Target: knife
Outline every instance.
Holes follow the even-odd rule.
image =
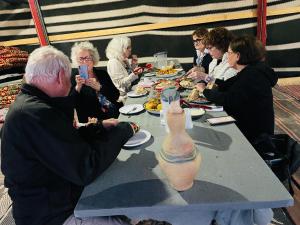
[[[193,104],[186,101],[182,99],[181,98],[180,103],[189,107],[190,108],[199,108],[208,109],[212,109],[212,107],[210,106],[205,105]]]

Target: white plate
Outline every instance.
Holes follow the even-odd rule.
[[[142,104],[129,104],[131,105],[126,105],[120,108],[119,111],[120,113],[124,114],[128,114],[128,115],[137,113],[143,111],[144,109]]]
[[[148,91],[145,91],[145,93],[141,93],[139,94],[135,93],[134,89],[133,91],[128,92],[127,95],[129,97],[135,98],[138,97],[144,96],[148,94]]]
[[[212,108],[210,109],[206,109],[206,111],[210,112],[214,111],[219,112],[224,110],[222,106],[220,106],[208,105]]]
[[[205,115],[205,110],[201,108],[191,108],[190,110],[192,118],[198,117],[203,115],[204,113]]]
[[[152,72],[147,72],[149,73],[145,73],[144,76],[147,77],[151,77],[156,75],[156,74]]]
[[[133,147],[141,145],[145,143],[150,140],[151,136],[150,132],[149,132],[145,130],[142,129],[132,137],[125,143],[124,147]]]
[[[154,84],[154,82],[153,81],[147,82],[140,81],[138,84],[140,86],[144,87],[145,88],[149,88],[153,86]]]
[[[201,98],[191,101],[191,103],[202,104],[210,103],[210,101],[204,98]]]
[[[156,77],[159,78],[169,78],[174,77],[178,75],[178,74],[177,70],[175,73],[170,74],[166,74],[160,75],[157,73],[156,72]]]
[[[160,115],[160,111],[152,110],[146,110],[148,113],[156,115]]]

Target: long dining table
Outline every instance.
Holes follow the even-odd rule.
[[[226,115],[226,112],[208,112],[193,121],[193,128],[187,131],[194,141],[202,157],[201,165],[192,188],[186,191],[178,192],[171,187],[159,166],[156,155],[161,148],[166,132],[165,127],[161,124],[159,115],[153,115],[146,111],[133,115],[120,115],[120,121],[132,121],[140,125],[141,129],[149,131],[152,136],[148,142],[132,148],[123,148],[114,163],[102,174],[90,184],[85,187],[74,211],[76,217],[86,217],[120,215],[126,215],[132,218],[141,219],[151,218],[168,221],[175,225],[211,224],[218,212],[260,209],[285,207],[293,205],[293,199],[285,188],[257,153],[234,123],[214,126],[209,125],[206,120],[212,117]],[[148,96],[137,98],[128,98],[125,104],[142,104],[147,101]]]

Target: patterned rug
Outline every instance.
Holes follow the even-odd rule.
[[[4,187],[4,177],[2,173],[0,171],[0,225],[15,225],[14,220],[12,216],[12,208],[11,206],[12,202],[7,192],[7,188]]]
[[[289,85],[281,86],[281,85],[277,87],[277,89],[284,93],[285,93],[299,101],[300,99],[300,85]]]
[[[285,93],[280,90],[281,87],[275,87],[277,88],[273,88],[274,104],[275,116],[275,133],[285,133],[297,141],[300,142],[300,101],[296,99],[288,94]]]

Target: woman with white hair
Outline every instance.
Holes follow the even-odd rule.
[[[72,95],[76,95],[76,110],[79,122],[88,122],[88,117],[94,117],[100,119],[117,118],[119,114],[118,109],[124,105],[118,101],[120,95],[118,89],[114,85],[110,77],[106,71],[94,67],[99,61],[100,58],[97,50],[92,43],[86,41],[73,44],[71,51],[71,56],[72,62],[75,67],[86,65],[88,69],[88,78],[86,79],[78,75],[78,71],[76,69],[76,73],[73,73],[72,80],[73,87]]]
[[[132,47],[131,46],[131,42],[130,38],[124,36],[120,36],[112,39],[109,43],[106,49],[106,55],[109,60],[107,66],[107,71],[111,78],[114,84],[118,89],[120,93],[119,102],[125,102],[127,92],[130,91],[133,82],[138,79],[142,71],[139,66],[132,71],[128,72],[126,68],[128,64],[128,59],[131,54]]]

